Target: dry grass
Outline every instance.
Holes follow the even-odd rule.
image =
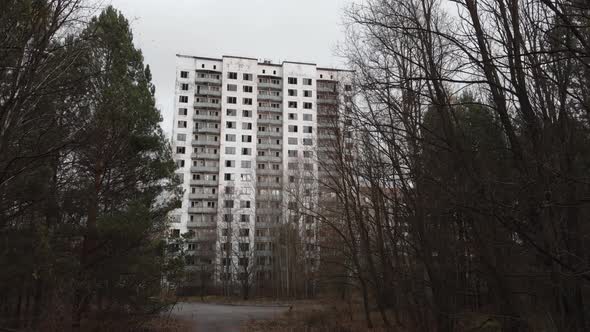
[[[150,320],[140,328],[135,331],[140,332],[184,332],[193,331],[193,323],[187,320],[183,320],[178,318],[172,317],[159,317]]]
[[[250,321],[244,326],[242,330],[248,332],[277,331],[303,332],[330,331],[341,332],[356,331],[364,331],[368,330],[363,316],[363,312],[358,304],[354,303],[349,305],[340,301],[326,299],[315,301],[309,301],[301,303],[295,303],[291,309],[278,318],[273,320]],[[380,325],[382,322],[377,313],[371,313],[372,319],[375,327],[370,331],[388,331],[385,327]]]
[[[246,305],[244,306],[253,305],[280,306],[289,306],[295,303],[313,303],[317,301],[313,300],[289,300],[279,299],[268,297],[258,297],[245,300],[241,297],[235,297],[219,296],[214,295],[210,296],[206,296],[202,297],[198,296],[192,296],[178,297],[177,300],[179,302],[183,302],[192,303],[196,302],[200,303],[217,304]]]
[[[386,328],[379,313],[375,311],[371,312],[371,319],[373,323],[373,329],[368,329],[362,308],[358,303],[351,306],[341,303],[328,303],[324,302],[316,305],[311,305],[294,306],[292,310],[273,320],[250,321],[243,327],[243,331],[250,332],[276,331],[303,332],[312,332],[335,331],[339,332],[374,331],[384,331],[407,332],[413,330],[406,327],[397,326],[390,328]],[[483,315],[464,315],[462,321],[455,327],[458,332],[476,331],[481,332],[496,332],[501,331],[501,327],[498,322]],[[390,323],[394,324],[393,314],[389,312],[388,316]]]
[[[84,320],[80,328],[81,331],[120,331],[143,332],[184,332],[193,331],[193,322],[175,317],[165,316],[154,316],[152,317],[146,317],[142,319],[127,319],[123,318],[117,319],[91,320]],[[58,331],[69,330],[64,328],[62,329],[43,329],[43,331]]]

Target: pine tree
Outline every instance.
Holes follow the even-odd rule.
[[[82,72],[93,78],[87,82],[89,116],[84,125],[84,141],[68,158],[74,161],[72,170],[79,176],[72,189],[78,192],[79,207],[85,211],[79,269],[75,298],[74,325],[79,324],[82,314],[94,303],[104,310],[110,311],[151,312],[158,308],[149,299],[159,294],[162,279],[167,272],[176,272],[177,266],[171,271],[163,253],[162,237],[167,229],[167,213],[178,205],[177,183],[174,179],[175,166],[168,143],[159,125],[161,117],[155,105],[154,92],[149,67],[144,66],[141,51],[135,48],[128,21],[112,7],[108,7],[97,17],[92,20],[82,35],[89,44]]]

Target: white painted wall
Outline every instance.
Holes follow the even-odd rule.
[[[218,242],[216,264],[220,264],[222,257],[220,251],[221,243],[228,241],[221,234],[221,229],[227,227],[223,219],[224,214],[225,186],[234,185],[235,194],[231,196],[234,200],[234,221],[232,227],[236,233],[241,228],[248,227],[250,231],[250,250],[254,250],[255,238],[256,189],[257,123],[257,93],[258,75],[274,75],[282,77],[282,141],[283,145],[282,152],[283,186],[287,185],[289,173],[287,166],[289,162],[306,162],[313,163],[314,158],[304,159],[303,150],[314,150],[317,143],[317,96],[316,83],[317,79],[329,79],[350,81],[351,73],[334,70],[317,69],[315,64],[284,62],[280,65],[260,63],[255,59],[225,56],[220,59],[181,56],[177,56],[175,101],[174,105],[173,142],[173,151],[175,160],[185,160],[185,166],[177,171],[183,178],[184,195],[181,208],[174,211],[173,215],[179,216],[180,222],[171,226],[183,233],[187,231],[189,217],[188,210],[190,203],[189,199],[193,148],[191,142],[193,138],[194,121],[195,79],[197,70],[219,70],[221,77],[219,156],[217,219]],[[243,213],[251,215],[249,225],[239,222],[239,215]],[[240,209],[240,200],[250,200],[251,204],[249,209]],[[288,158],[288,150],[299,150],[298,158]],[[233,155],[225,155],[225,147],[234,147],[237,152]],[[312,146],[304,146],[302,142],[303,138],[310,138],[314,141]],[[240,178],[241,174],[250,174],[251,182],[242,182]],[[177,133],[186,133],[186,142],[177,141]],[[226,142],[226,134],[236,134],[235,142]],[[179,120],[187,121],[187,129],[178,128],[177,124]],[[184,155],[175,153],[177,146],[184,146],[186,150]],[[298,125],[298,130],[295,134],[288,131],[288,125]],[[288,137],[297,137],[297,145],[288,145]],[[242,135],[252,135],[251,143],[242,142]],[[246,169],[241,168],[241,161],[250,161],[251,168]],[[237,84],[237,91],[227,91],[227,84]],[[252,130],[242,130],[242,123],[252,123]],[[182,94],[188,96],[188,103],[179,103],[179,98]],[[180,116],[177,110],[182,107],[187,109],[187,116]],[[252,93],[247,93],[242,90],[244,85],[253,86]],[[237,97],[236,104],[228,104],[227,96]],[[236,109],[236,116],[227,116],[226,109]],[[242,110],[251,110],[252,117],[242,117]],[[251,148],[251,155],[241,155],[242,148]],[[252,74],[252,80],[246,82],[243,78],[243,73]],[[189,91],[181,91],[181,83],[189,83]],[[237,72],[237,79],[228,79],[228,72]],[[297,89],[297,96],[288,96],[288,89]],[[243,98],[252,98],[252,105],[243,105]],[[312,114],[312,121],[303,121],[303,114]],[[303,132],[304,126],[312,126],[312,134]],[[297,84],[289,84],[288,77],[297,77]],[[297,113],[297,120],[289,120],[288,113]],[[180,78],[180,71],[188,71],[188,78]],[[303,90],[312,90],[311,97],[304,97]],[[289,108],[289,101],[297,101],[297,108]],[[235,167],[225,167],[228,160],[235,161]],[[250,194],[240,194],[242,188],[250,188]],[[285,194],[283,216],[286,216],[287,197]],[[235,129],[227,127],[227,121],[235,122]],[[229,181],[225,180],[224,174],[232,174],[233,180]],[[303,78],[312,80],[311,85],[303,85]],[[312,103],[312,109],[303,109],[306,102]],[[314,165],[314,172],[317,177],[317,165]],[[237,240],[234,244],[237,251]]]

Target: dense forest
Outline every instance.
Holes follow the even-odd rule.
[[[330,162],[320,159],[330,176],[319,180],[336,198],[315,212],[335,240],[325,245],[322,265],[334,282],[346,287],[352,283],[363,297],[367,327],[376,323],[372,310],[380,312],[379,325],[410,331],[464,331],[466,322],[480,322],[471,330],[532,331],[586,331],[590,329],[589,185],[590,181],[590,2],[581,0],[453,0],[366,0],[349,7],[346,14],[347,39],[340,50],[355,71],[356,101],[333,128],[339,137]],[[355,137],[355,150],[349,151],[345,137]]]
[[[249,284],[256,274],[256,257],[240,256],[244,283],[220,286],[221,295],[235,294],[233,287],[246,298],[259,294],[290,298],[304,298],[328,295],[347,301],[360,301],[366,327],[381,326],[393,331],[590,331],[590,2],[584,0],[365,0],[350,5],[344,13],[346,39],[337,50],[354,73],[351,95],[331,117],[331,148],[315,153],[320,168],[317,194],[302,193],[295,180],[289,190],[300,220],[317,220],[320,237],[318,271],[306,268],[315,263],[302,256],[306,243],[286,222],[276,232],[271,247],[285,248],[272,258],[279,277],[261,287]],[[82,0],[9,0],[0,2],[0,327],[46,331],[115,329],[132,330],[171,305],[164,294],[185,279],[182,250],[169,256],[167,248],[184,248],[181,235],[174,246],[167,246],[168,214],[179,206],[181,194],[169,143],[160,128],[161,116],[156,106],[150,70],[134,43],[128,20],[110,6],[100,12]]]
[[[136,324],[167,305],[160,299],[163,278],[173,282],[183,266],[177,259],[165,257],[164,235],[167,228],[167,213],[178,205],[177,183],[173,178],[175,168],[168,143],[160,127],[161,116],[155,105],[149,66],[144,66],[142,53],[135,47],[128,21],[111,6],[100,12],[81,0],[15,1],[0,2],[0,327],[51,331],[88,329],[94,324],[104,331],[109,321],[119,320],[118,324]]]

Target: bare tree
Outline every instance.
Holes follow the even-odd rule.
[[[357,75],[358,99],[350,113],[359,136],[357,157],[349,168],[335,167],[332,184],[336,197],[342,197],[341,206],[357,227],[351,233],[357,237],[342,235],[358,263],[350,265],[360,273],[354,276],[367,289],[379,289],[380,294],[391,292],[394,302],[378,296],[376,291],[372,297],[387,323],[383,308],[392,307],[402,315],[397,324],[410,324],[413,329],[429,330],[450,331],[467,318],[460,315],[466,308],[488,314],[508,331],[547,328],[582,331],[587,328],[584,297],[587,280],[584,272],[587,266],[579,240],[589,231],[579,220],[586,210],[583,187],[587,177],[579,160],[586,160],[587,102],[582,82],[587,82],[587,5],[574,1],[456,1],[457,13],[447,12],[443,2],[430,0],[398,1],[370,0],[354,6],[347,13],[349,32],[345,52]],[[531,318],[546,309],[552,318],[540,323]],[[343,160],[347,150],[337,146],[335,159]]]
[[[224,214],[220,214],[221,220],[220,237],[221,255],[219,272],[224,295],[231,295],[235,292],[234,283],[238,283],[243,297],[246,301],[250,296],[256,270],[256,264],[254,243],[252,239],[254,238],[253,217],[249,212],[253,209],[254,186],[252,181],[247,181],[238,185],[236,182],[231,182],[223,188],[225,192],[221,193],[224,206],[219,208]]]

